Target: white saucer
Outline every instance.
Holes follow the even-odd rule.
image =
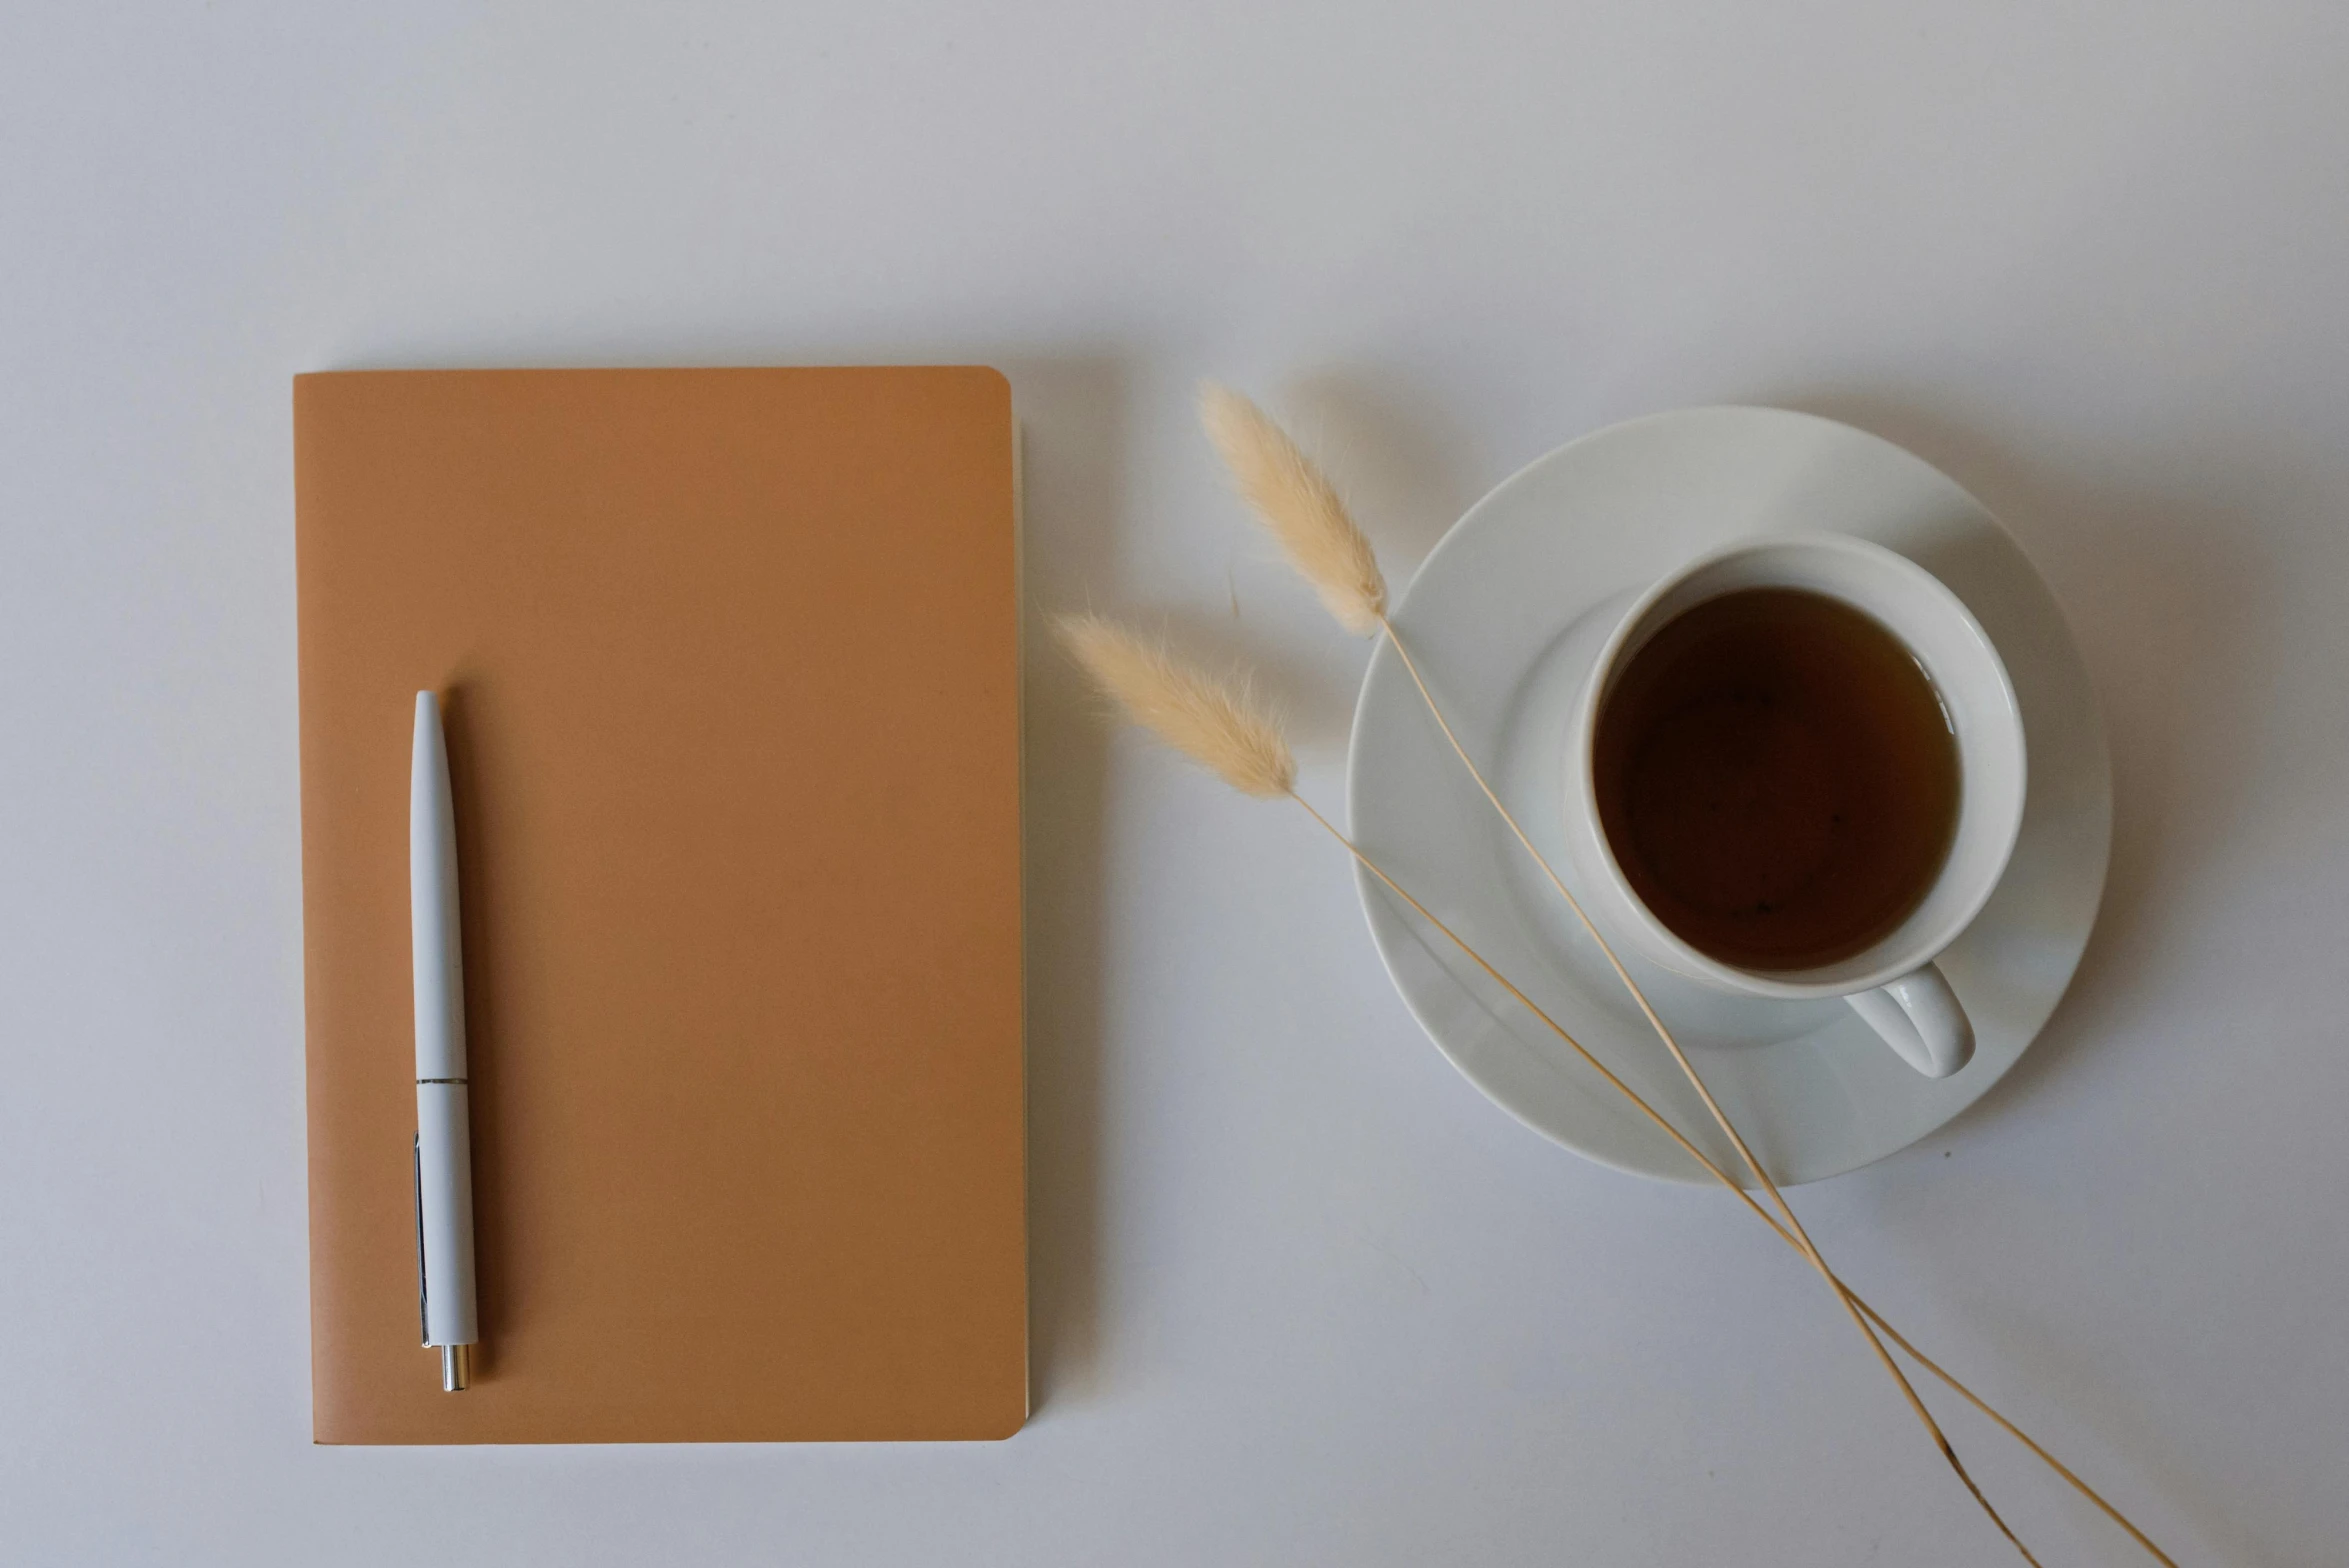
[[[2108,859],[2111,807],[2109,765],[2095,696],[2060,610],[2029,560],[1989,513],[1949,478],[1895,445],[1830,420],[1774,409],[1725,407],[1663,413],[1590,434],[1532,463],[1470,509],[1428,558],[1393,613],[1457,732],[1534,840],[1563,874],[1559,644],[1585,610],[1708,549],[1754,535],[1828,530],[1871,539],[1925,566],[1960,596],[1998,645],[2023,709],[2031,784],[2019,840],[1998,892],[1940,962],[1977,1028],[1976,1057],[1952,1078],[1929,1081],[1905,1066],[1843,1002],[1781,1003],[1723,997],[1633,960],[1629,965],[1756,1152],[1783,1183],[1836,1176],[1902,1149],[1948,1122],[2007,1072],[2048,1018],[2073,974],[2096,916]],[[1349,765],[1349,821],[1360,846],[1731,1171],[1735,1158],[1600,957],[1451,754],[1392,648],[1381,641],[1358,700]],[[1452,1062],[1503,1108],[1568,1148],[1622,1170],[1674,1181],[1710,1180],[1549,1033],[1365,873],[1357,878],[1375,941],[1405,1003]]]

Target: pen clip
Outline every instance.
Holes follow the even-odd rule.
[[[416,1242],[417,1294],[418,1300],[420,1344],[429,1345],[430,1340],[421,1185],[420,1131],[412,1141],[412,1165],[414,1184],[414,1211]]]

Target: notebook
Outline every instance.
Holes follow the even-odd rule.
[[[1003,1438],[1027,1413],[1015,437],[1006,381],[984,368],[339,372],[294,380],[314,1433],[320,1443],[529,1443]],[[436,1353],[420,1348],[411,1139],[415,1126],[407,868],[409,745],[416,692],[442,694],[458,829],[482,1342],[469,1391],[441,1393]]]

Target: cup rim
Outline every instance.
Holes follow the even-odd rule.
[[[1596,813],[1595,738],[1599,715],[1631,639],[1656,605],[1700,572],[1742,556],[1789,548],[1835,551],[1901,576],[1957,619],[1983,653],[1997,683],[1993,704],[2021,742],[2022,713],[2004,660],[1975,615],[1939,577],[1896,551],[1852,535],[1799,532],[1740,540],[1692,558],[1645,589],[1624,608],[1594,658],[1585,700],[1578,704],[1570,743],[1581,792],[1593,815],[1588,827],[1612,892],[1647,943],[1668,955],[1668,965],[1707,983],[1748,994],[1788,1000],[1829,999],[1872,990],[1924,967],[1949,946],[1979,914],[1999,885],[2019,835],[2028,783],[2027,750],[2018,742],[2010,803],[1994,855],[1981,855],[1975,883],[1933,928],[1910,936],[1860,974],[1825,980],[1802,980],[1806,970],[1768,971],[1743,968],[1709,956],[1679,937],[1651,911],[1630,882]],[[1897,929],[1877,943],[1879,949],[1901,936]],[[1969,804],[1961,791],[1961,822]],[[1907,638],[1887,627],[1906,647]],[[1946,864],[1935,880],[1950,874]]]

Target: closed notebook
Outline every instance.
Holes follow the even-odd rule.
[[[335,373],[294,382],[315,1439],[332,1444],[997,1438],[1017,1430],[1027,1412],[1015,436],[1004,379],[983,368]],[[436,1354],[419,1347],[411,1140],[415,1122],[407,876],[408,753],[416,692],[443,694],[458,828],[482,1341],[470,1391],[442,1394]]]

